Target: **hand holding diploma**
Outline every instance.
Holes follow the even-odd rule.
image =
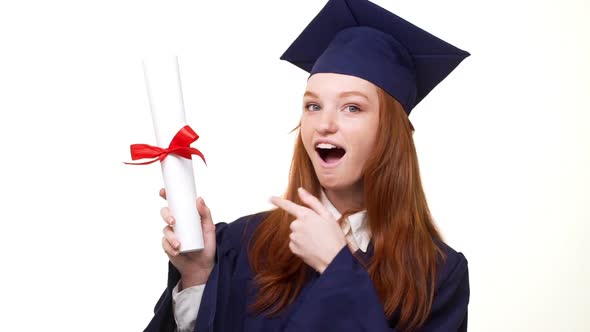
[[[181,274],[181,280],[180,289],[182,289],[206,283],[214,265],[214,259],[216,252],[216,239],[215,226],[212,220],[210,212],[203,199],[200,196],[196,201],[196,206],[200,216],[204,243],[204,249],[202,250],[185,253],[181,255],[179,249],[181,244],[173,231],[176,221],[169,208],[165,207],[161,209],[161,215],[166,224],[163,230],[162,246],[169,258],[172,264],[178,269]],[[159,193],[162,198],[166,199],[166,191],[162,188]]]

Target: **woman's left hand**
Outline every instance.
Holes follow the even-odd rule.
[[[345,236],[333,215],[327,209],[318,199],[302,188],[299,188],[298,192],[301,199],[308,207],[298,205],[288,200],[278,197],[271,197],[271,203],[278,207],[283,209],[297,218],[290,225],[291,232],[289,246],[290,250],[307,264],[320,273],[322,273],[334,258],[346,244]]]

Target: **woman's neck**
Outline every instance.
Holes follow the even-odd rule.
[[[334,207],[342,214],[347,210],[356,209],[362,209],[364,206],[364,194],[361,186],[360,188],[357,188],[345,190],[335,190],[323,188],[326,195]]]

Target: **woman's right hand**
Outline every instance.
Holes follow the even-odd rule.
[[[199,197],[196,202],[198,211],[200,215],[203,234],[204,246],[203,250],[180,254],[179,250],[180,244],[173,230],[176,221],[168,207],[161,208],[161,215],[167,225],[163,229],[162,245],[172,264],[177,268],[181,275],[180,290],[197,285],[205,284],[206,283],[215,263],[216,241],[215,225],[212,220],[210,212],[203,199]],[[166,194],[165,189],[161,188],[159,193],[162,198],[166,199]]]

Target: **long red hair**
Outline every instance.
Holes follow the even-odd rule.
[[[379,124],[376,146],[365,165],[363,176],[365,206],[372,237],[374,253],[366,267],[384,307],[385,314],[390,318],[396,311],[399,316],[397,327],[406,330],[414,330],[425,322],[430,312],[433,301],[437,266],[443,255],[436,242],[442,240],[431,217],[421,183],[417,156],[412,136],[413,128],[401,105],[390,95],[378,88],[379,102]],[[282,209],[271,210],[257,228],[249,244],[249,259],[259,290],[257,297],[251,308],[254,312],[271,316],[279,314],[287,305],[292,304],[306,282],[308,277],[309,267],[288,248],[290,230],[289,225],[294,218]],[[297,193],[297,188],[303,187],[318,197],[321,189],[310,159],[305,150],[299,134],[295,145],[288,186],[284,197],[298,204],[303,205]],[[356,211],[346,211],[345,216]]]

